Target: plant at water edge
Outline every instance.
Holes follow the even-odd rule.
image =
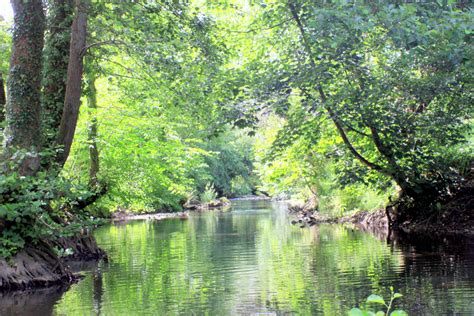
[[[395,293],[393,287],[390,287],[391,295],[389,303],[387,304],[384,299],[380,296],[375,294],[371,294],[367,299],[366,303],[372,303],[382,305],[386,307],[386,312],[382,311],[378,311],[375,313],[371,311],[366,310],[362,310],[358,308],[352,308],[349,312],[349,316],[367,316],[371,315],[380,316],[406,316],[409,314],[402,310],[395,310],[390,312],[393,306],[393,302],[397,299],[403,296],[403,295],[399,293]]]
[[[203,191],[200,195],[200,201],[203,203],[208,203],[216,199],[217,197],[217,193],[215,189],[213,184],[209,183],[208,183],[205,188],[204,193]]]

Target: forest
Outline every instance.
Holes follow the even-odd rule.
[[[386,223],[386,228],[404,236],[474,236],[473,45],[473,7],[469,1],[444,0],[432,1],[260,0],[118,1],[64,0],[11,0],[12,17],[0,12],[0,240],[0,290],[18,290],[78,282],[78,276],[70,268],[65,258],[104,260],[111,256],[94,237],[94,231],[116,218],[169,213],[187,219],[197,209],[234,204],[234,199],[250,198],[258,200],[289,201],[297,225],[309,229],[319,222],[360,221],[361,215]]]

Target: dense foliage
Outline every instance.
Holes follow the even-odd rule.
[[[337,169],[339,182],[345,186],[358,181],[385,190],[393,181],[407,198],[423,204],[435,202],[448,197],[465,184],[463,177],[472,157],[472,143],[468,143],[466,137],[470,132],[472,109],[472,80],[471,10],[463,5],[430,3],[416,4],[358,4],[339,2],[299,1],[277,1],[264,9],[258,21],[262,28],[273,29],[267,45],[273,47],[248,66],[249,71],[256,67],[264,76],[255,76],[255,95],[285,121],[277,135],[267,161],[286,160],[297,152],[301,162],[314,166],[302,167],[307,172],[315,172],[319,169],[329,169],[333,162]],[[310,176],[311,180],[322,177]]]

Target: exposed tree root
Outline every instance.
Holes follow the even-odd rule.
[[[0,258],[0,290],[21,290],[33,288],[46,287],[54,285],[72,283],[78,279],[56,254],[46,244],[34,246],[29,246],[22,250],[7,262],[4,258]]]
[[[7,291],[22,290],[47,287],[55,285],[65,285],[73,283],[77,281],[79,277],[73,273],[67,263],[68,260],[95,260],[106,259],[107,257],[104,251],[98,247],[95,241],[89,234],[70,238],[63,238],[54,242],[43,242],[37,245],[27,246],[8,261],[0,257],[0,291]],[[71,249],[73,253],[65,257],[60,257],[53,251],[53,247],[64,249]]]
[[[67,238],[60,238],[52,244],[61,249],[70,249],[73,253],[64,258],[70,260],[99,260],[103,259],[107,260],[107,256],[105,252],[100,248],[98,246],[95,240],[90,234],[84,234],[80,236],[71,237]]]

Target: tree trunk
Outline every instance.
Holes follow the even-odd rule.
[[[61,120],[65,97],[71,32],[74,5],[73,0],[53,0],[48,19],[48,31],[46,35],[45,48],[45,63],[43,77],[43,92],[42,100],[43,112],[43,147],[49,147],[53,146],[58,135],[58,131]]]
[[[63,167],[69,155],[76,128],[81,101],[83,65],[83,57],[86,44],[87,13],[88,7],[88,0],[76,0],[76,14],[72,25],[72,29],[70,45],[70,52],[67,76],[67,81],[63,111],[57,140],[57,144],[63,147],[62,153],[58,155],[58,163]]]
[[[42,59],[42,53],[44,41],[44,23],[45,17],[41,0],[11,0],[14,13],[14,20],[12,52],[8,82],[8,95],[6,109],[5,147],[7,156],[12,156],[17,149],[24,150],[28,152],[19,164],[19,172],[23,175],[34,175],[38,170],[40,165],[38,151],[41,144],[41,135],[40,131],[41,121],[40,113],[41,111],[40,94]]]
[[[97,124],[97,118],[96,116],[97,106],[96,89],[95,84],[96,76],[89,62],[88,67],[86,75],[87,77],[87,98],[88,106],[91,112],[91,116],[92,118],[89,125],[88,137],[89,149],[90,160],[89,175],[89,184],[91,187],[95,187],[98,185],[97,174],[99,171],[99,154],[97,144],[97,133],[98,129]]]
[[[4,121],[5,119],[5,115],[4,110],[5,112],[6,97],[5,93],[3,76],[0,72],[0,123]]]

